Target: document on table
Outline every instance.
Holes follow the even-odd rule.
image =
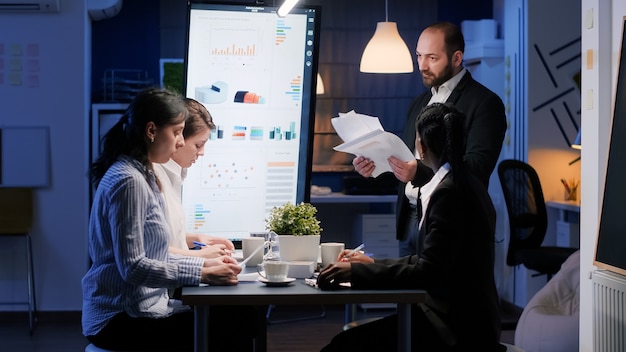
[[[353,110],[347,113],[340,113],[338,117],[332,118],[331,122],[335,130],[344,143],[334,147],[334,150],[368,158],[372,160],[376,166],[372,176],[376,177],[383,173],[392,171],[387,160],[391,155],[404,161],[409,161],[415,159],[414,154],[399,137],[392,133],[384,131],[384,130],[378,118],[371,116],[357,113]]]
[[[252,272],[254,273],[240,273],[238,276],[238,281],[241,282],[253,282],[258,281],[258,280],[260,276],[257,272]]]

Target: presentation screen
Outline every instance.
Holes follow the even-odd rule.
[[[272,208],[288,202],[295,203],[310,200],[310,178],[319,38],[320,7],[295,7],[285,18],[277,15],[278,7],[224,3],[199,3],[189,2],[186,46],[184,95],[202,102],[210,113],[216,126],[205,146],[205,155],[189,168],[183,186],[183,201],[188,232],[202,233],[236,240],[265,230],[265,219]]]

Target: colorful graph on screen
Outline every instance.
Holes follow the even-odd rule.
[[[285,24],[285,20],[283,19],[279,19],[277,20],[276,33],[276,45],[280,45],[285,42],[287,38],[287,34],[292,28],[292,27]]]
[[[302,78],[301,76],[297,76],[291,80],[289,84],[289,89],[284,93],[292,97],[290,98],[294,101],[299,101],[301,100],[302,82]]]

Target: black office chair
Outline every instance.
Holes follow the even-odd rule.
[[[508,266],[523,265],[527,268],[538,273],[532,276],[547,275],[548,281],[560,269],[561,265],[577,248],[550,246],[541,246],[547,232],[547,213],[542,188],[537,174],[534,168],[525,162],[518,160],[509,159],[501,161],[498,167],[498,174],[505,200],[509,218],[510,236],[506,260]]]

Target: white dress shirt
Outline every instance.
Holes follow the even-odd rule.
[[[162,164],[154,163],[153,166],[155,173],[161,184],[161,188],[165,201],[165,207],[167,220],[171,229],[170,238],[170,246],[182,249],[189,249],[186,239],[187,231],[186,232],[185,216],[182,204],[182,185],[186,170],[173,160],[171,159],[166,163]]]
[[[431,90],[432,96],[428,104],[429,105],[436,102],[442,103],[447,101],[452,92],[456,87],[467,71],[464,67],[459,73],[448,80],[438,87],[432,87]],[[405,194],[408,199],[410,204],[415,205],[417,204],[417,202],[419,191],[418,187],[414,187],[411,181],[408,181],[405,187]],[[417,151],[418,150],[414,150],[417,159],[419,159]]]
[[[426,214],[428,204],[432,194],[439,184],[448,173],[450,169],[449,163],[446,163],[440,167],[428,183],[421,187],[421,195],[422,211],[422,215],[420,219],[419,227],[420,230],[425,217],[423,214]]]

